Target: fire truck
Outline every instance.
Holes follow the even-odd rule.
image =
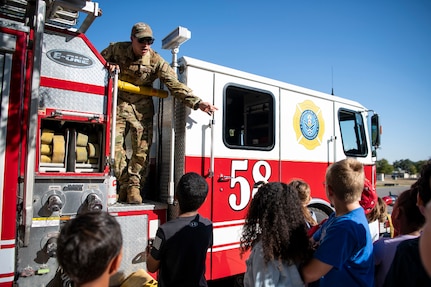
[[[208,199],[198,211],[213,222],[214,241],[206,257],[206,277],[209,281],[245,273],[245,258],[240,256],[239,239],[249,203],[256,191],[254,184],[259,181],[288,181],[299,177],[310,184],[313,198],[310,206],[322,220],[332,210],[326,198],[324,187],[325,170],[332,163],[347,157],[354,157],[364,164],[367,178],[376,183],[376,150],[380,143],[380,129],[378,115],[357,102],[184,56],[174,63],[180,80],[186,84],[205,101],[212,103],[220,109],[211,116],[186,107],[167,94],[162,84],[156,81],[153,91],[138,89],[143,96],[162,95],[153,99],[155,104],[154,131],[148,179],[143,187],[144,203],[134,205],[115,202],[115,182],[111,175],[113,119],[117,82],[105,68],[105,61],[84,33],[101,13],[97,2],[78,0],[0,0],[0,64],[1,74],[0,153],[0,170],[3,178],[0,182],[0,286],[68,286],[68,280],[56,262],[56,239],[63,224],[81,212],[92,210],[105,210],[115,216],[122,227],[124,246],[124,256],[119,272],[112,279],[112,286],[119,285],[124,277],[139,269],[145,269],[145,247],[160,225],[176,216],[175,185],[183,173],[193,171],[203,175],[209,186]]]

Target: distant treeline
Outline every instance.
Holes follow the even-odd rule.
[[[376,169],[377,173],[391,174],[395,171],[403,171],[412,175],[416,174],[420,172],[422,167],[427,161],[425,160],[414,162],[408,159],[405,159],[394,161],[392,165],[385,159],[384,158],[382,159],[377,161],[376,164]]]

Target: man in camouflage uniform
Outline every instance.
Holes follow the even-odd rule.
[[[142,202],[142,198],[140,194],[141,175],[145,175],[148,163],[148,155],[152,139],[153,128],[152,123],[154,113],[153,98],[122,91],[118,91],[116,129],[114,170],[119,186],[119,201],[138,204]],[[132,29],[130,38],[131,42],[124,42],[112,43],[100,53],[107,60],[107,67],[112,73],[115,69],[119,69],[119,79],[135,85],[152,87],[152,83],[158,78],[166,85],[172,95],[187,106],[195,110],[200,109],[209,114],[213,113],[217,108],[207,102],[203,102],[199,97],[193,95],[192,90],[178,80],[175,72],[170,66],[158,53],[151,49],[151,45],[154,41],[152,31],[149,25],[141,22],[135,24]],[[126,152],[123,147],[126,131],[131,132],[133,154],[128,162],[126,158]]]

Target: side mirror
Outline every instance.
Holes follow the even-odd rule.
[[[380,145],[381,141],[380,142],[381,128],[379,122],[379,118],[378,114],[374,114],[371,118],[371,140],[372,146],[376,147],[377,149]]]

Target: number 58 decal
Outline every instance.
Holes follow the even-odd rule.
[[[253,182],[250,183],[246,177],[238,175],[248,170],[249,168],[248,164],[248,160],[233,160],[231,165],[230,186],[232,190],[238,183],[239,185],[240,191],[239,195],[233,193],[229,195],[229,204],[232,209],[236,211],[239,211],[245,208],[251,199],[255,194],[257,192],[257,188],[252,188],[256,182],[263,181],[268,181],[271,175],[271,167],[268,162],[264,161],[259,161],[254,164],[252,168],[252,178]]]

